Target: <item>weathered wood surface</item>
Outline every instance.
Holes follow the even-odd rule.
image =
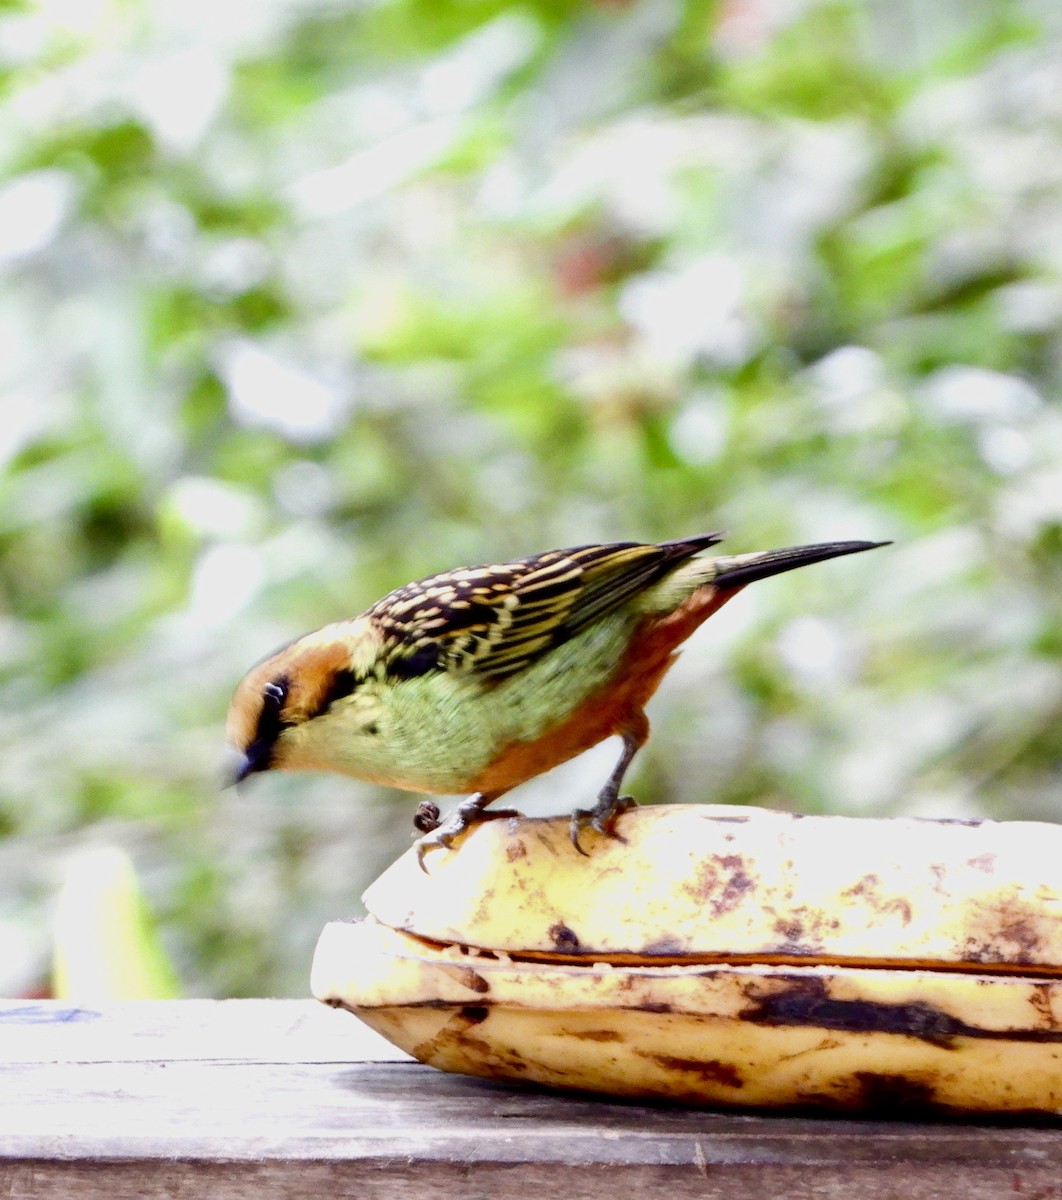
[[[0,1002],[0,1197],[128,1200],[145,1196],[230,1198],[389,1197],[522,1198],[537,1195],[614,1198],[619,1188],[642,1197],[787,1198],[961,1200],[1062,1200],[1062,1128],[857,1121],[715,1114],[566,1096],[444,1075],[412,1062],[351,1017],[308,1001],[188,1001],[110,1005],[102,1010],[54,1003]]]

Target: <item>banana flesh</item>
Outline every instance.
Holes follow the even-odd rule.
[[[317,998],[349,1009],[416,1058],[446,1070],[628,1096],[732,1107],[821,1107],[844,1112],[1062,1113],[1062,829],[1031,823],[951,823],[792,816],[765,811],[687,806],[631,810],[618,825],[626,844],[595,838],[585,859],[569,845],[566,819],[495,821],[474,828],[451,854],[430,857],[430,877],[421,872],[411,851],[366,892],[367,920],[327,925],[315,955],[312,986]]]

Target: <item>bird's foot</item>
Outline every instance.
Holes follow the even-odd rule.
[[[572,812],[570,820],[570,839],[575,849],[584,856],[589,856],[580,844],[580,835],[585,829],[590,828],[605,836],[624,842],[624,838],[614,830],[616,823],[621,814],[637,805],[635,799],[628,795],[618,795],[614,788],[606,787],[600,794],[594,807],[590,809],[576,809]]]
[[[428,874],[424,858],[430,849],[439,847],[450,849],[457,838],[469,828],[484,821],[522,816],[517,810],[511,808],[486,810],[483,805],[490,802],[477,794],[462,802],[442,821],[438,821],[438,808],[430,801],[423,802],[418,808],[414,823],[417,829],[426,829],[425,835],[416,842],[416,853],[419,866]]]

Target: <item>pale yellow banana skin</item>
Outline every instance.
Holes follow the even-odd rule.
[[[1062,1113],[1062,911],[1057,886],[1062,869],[1062,828],[1030,823],[957,825],[929,822],[794,817],[765,811],[687,806],[631,810],[618,825],[626,844],[595,838],[585,859],[570,846],[566,819],[499,821],[477,827],[425,877],[410,854],[394,865],[365,893],[369,919],[326,926],[315,957],[312,985],[318,999],[348,1008],[416,1058],[445,1070],[637,1097],[740,1107],[823,1107],[837,1111]]]
[[[1062,983],[1006,977],[858,968],[718,966],[646,968],[503,962],[435,949],[371,922],[329,924],[319,946],[311,985],[318,999],[349,1008],[374,1029],[421,1061],[447,1071],[612,1094],[729,1107],[823,1107],[844,1111],[1057,1113],[1062,1110]]]
[[[565,818],[491,822],[464,839],[455,853],[431,856],[426,876],[406,854],[365,891],[366,908],[385,924],[426,938],[518,953],[571,953],[573,935],[583,956],[632,954],[652,958],[775,956],[836,960],[1042,964],[1062,971],[1062,825],[986,821],[970,824],[899,818],[885,819],[808,816],[732,806],[680,805],[636,808],[619,819],[621,841],[586,833],[587,859],[572,849]]]

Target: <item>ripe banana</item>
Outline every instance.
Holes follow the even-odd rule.
[[[478,826],[424,875],[411,850],[365,892],[368,919],[327,925],[314,958],[312,988],[319,1000],[349,1009],[418,1059],[446,1070],[608,1093],[734,1107],[820,1106],[841,1111],[1062,1112],[1062,827],[1030,823],[965,823],[813,817],[710,805],[631,809],[617,825],[623,841],[595,838],[587,859],[570,846],[567,818],[498,820]]]

